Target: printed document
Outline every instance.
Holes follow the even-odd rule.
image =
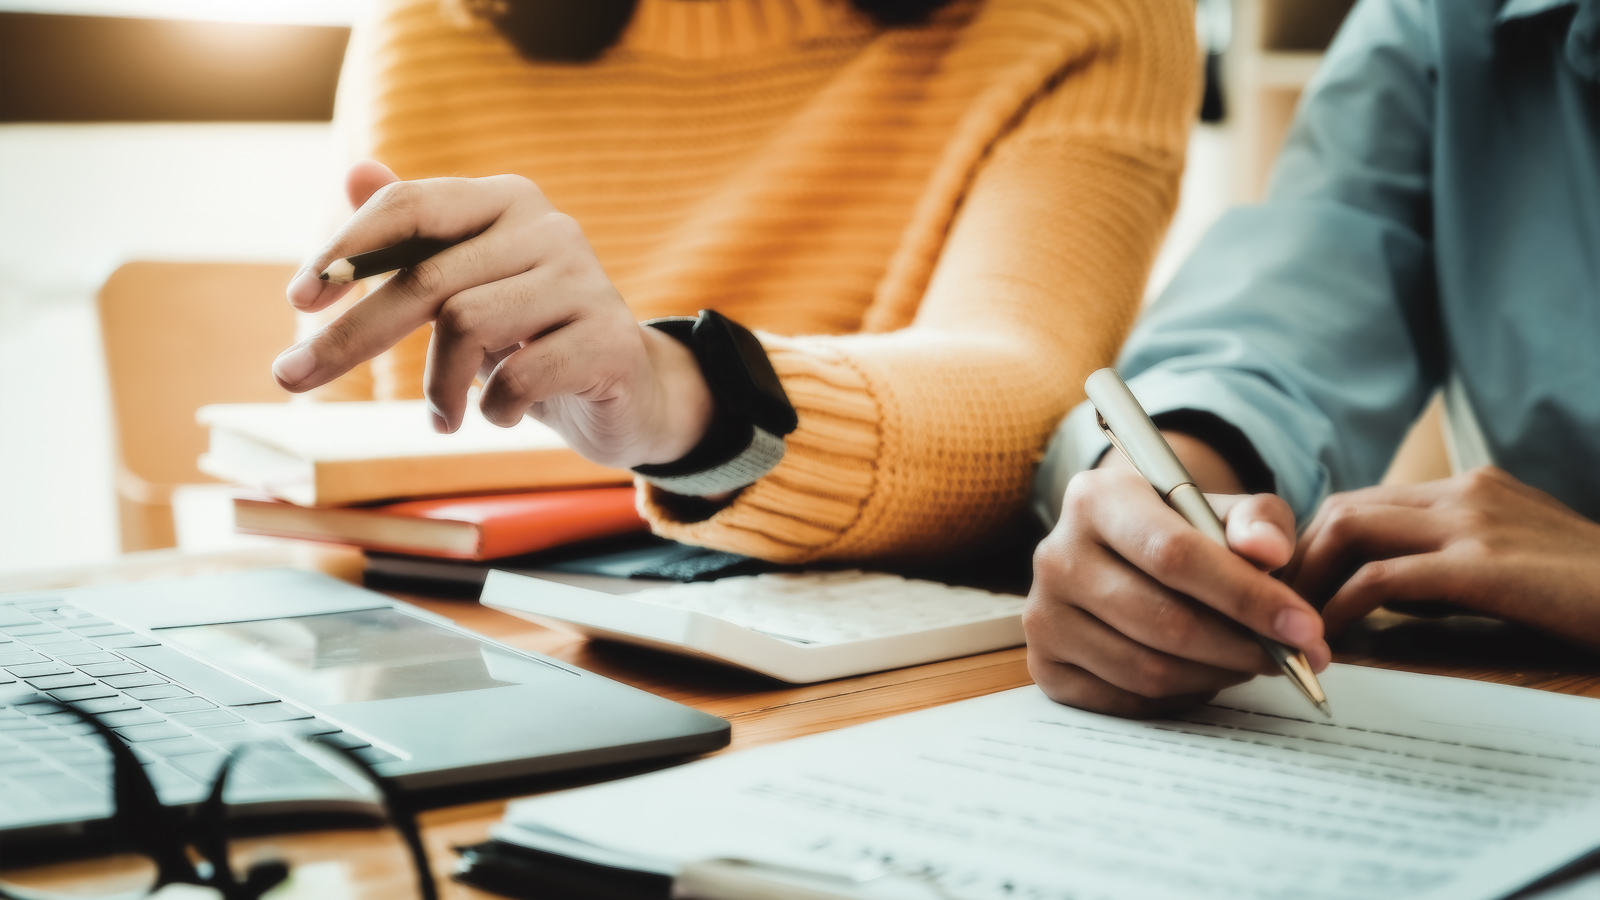
[[[1494,900],[1600,847],[1600,701],[1486,683],[1338,665],[1322,677],[1336,718],[1324,721],[1283,678],[1264,678],[1230,690],[1181,720],[1129,721],[1062,707],[1029,687],[697,763],[654,774],[513,804],[496,838],[613,865],[676,874],[686,862],[733,858],[852,879],[854,897],[942,897],[948,900],[1197,900],[1229,898],[1256,900]]]

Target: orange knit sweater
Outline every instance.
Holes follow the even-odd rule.
[[[1144,278],[1172,210],[1197,91],[1191,0],[956,0],[924,27],[880,30],[842,0],[643,0],[619,43],[591,65],[529,63],[487,25],[456,22],[442,14],[440,0],[391,0],[357,40],[341,103],[363,151],[407,178],[515,172],[535,180],[555,204],[578,219],[620,291],[641,319],[714,308],[758,331],[801,418],[781,465],[708,520],[681,522],[646,489],[640,504],[659,534],[779,561],[927,556],[978,543],[1021,509],[1041,447],[1093,368],[1109,363],[1136,313]],[[346,382],[347,396],[419,396],[426,334],[421,332]]]

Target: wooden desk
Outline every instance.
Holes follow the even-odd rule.
[[[407,597],[403,598],[514,646],[542,653],[728,719],[734,727],[730,752],[1029,684],[1024,651],[1020,648],[878,674],[798,687],[714,667],[629,649],[590,643],[469,602]],[[319,876],[318,899],[413,897],[409,873],[388,842],[371,831],[342,831],[261,838],[239,844],[243,859],[278,856]],[[0,591],[55,588],[288,564],[315,568],[348,578],[358,576],[360,563],[356,554],[326,551],[310,555],[300,548],[271,549],[199,558],[168,551],[131,555],[109,566],[0,578]],[[1533,665],[1460,665],[1438,660],[1382,658],[1369,652],[1339,653],[1338,661],[1485,680],[1600,698],[1600,663],[1592,663],[1577,674],[1538,664],[1544,651],[1535,649],[1527,659]],[[494,896],[446,881],[457,860],[452,847],[484,840],[489,827],[501,817],[503,800],[436,809],[421,816],[426,839],[444,897],[477,900]],[[92,863],[57,865],[39,874],[61,888],[91,889],[99,875]],[[1382,647],[1384,635],[1395,636],[1416,623],[1389,614],[1368,621],[1368,643]]]

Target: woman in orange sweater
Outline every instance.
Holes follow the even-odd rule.
[[[503,0],[477,16],[434,0],[391,0],[358,39],[342,103],[360,116],[368,161],[352,167],[347,184],[356,213],[289,285],[290,302],[326,323],[274,363],[279,384],[298,393],[341,379],[359,396],[427,396],[440,431],[459,426],[473,378],[483,379],[482,413],[503,426],[531,414],[556,428],[586,457],[640,472],[642,509],[661,535],[779,561],[928,556],[976,546],[1021,510],[1040,451],[1090,370],[1109,363],[1135,315],[1149,265],[1173,208],[1197,83],[1190,0]],[[355,301],[317,277],[332,261],[414,236],[460,242]],[[699,324],[642,325],[640,321],[711,310]]]

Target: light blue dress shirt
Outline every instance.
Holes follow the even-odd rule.
[[[1434,390],[1450,380],[1456,401],[1474,413],[1488,459],[1593,519],[1600,519],[1600,0],[1361,0],[1339,33],[1301,107],[1264,204],[1231,210],[1209,233],[1131,335],[1117,366],[1147,410],[1208,412],[1239,428],[1254,447],[1303,525],[1328,494],[1378,482],[1406,431]],[[1035,483],[1035,509],[1053,524],[1066,481],[1105,451],[1091,412],[1079,407],[1059,429]]]

